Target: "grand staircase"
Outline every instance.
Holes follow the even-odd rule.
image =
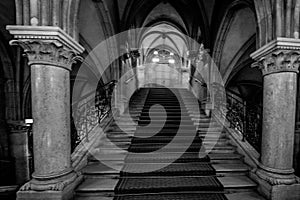
[[[198,102],[193,100],[192,94],[186,89],[144,88],[134,95],[131,101],[129,112],[131,119],[127,115],[121,116],[117,123],[113,123],[106,134],[111,142],[99,141],[98,146],[90,157],[88,165],[83,170],[85,180],[76,190],[76,200],[94,200],[98,199],[109,200],[181,200],[185,199],[190,200],[264,200],[256,191],[257,185],[247,177],[250,168],[243,161],[243,156],[237,153],[236,148],[231,145],[226,133],[220,124],[200,111]],[[207,149],[211,149],[208,155],[204,153]],[[114,169],[102,163],[109,163]]]

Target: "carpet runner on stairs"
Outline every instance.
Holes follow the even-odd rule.
[[[114,200],[181,200],[185,199],[190,200],[196,199],[199,200],[226,200],[223,190],[223,186],[216,177],[216,173],[210,162],[209,157],[199,158],[199,153],[202,141],[196,133],[196,128],[193,123],[186,108],[182,105],[183,100],[175,95],[173,90],[162,88],[150,89],[144,106],[141,110],[141,113],[138,122],[138,127],[131,141],[128,151],[136,154],[129,154],[125,159],[125,163],[120,174],[119,181],[115,188],[115,195]],[[155,152],[167,146],[177,135],[179,130],[185,136],[178,140],[162,153]],[[160,163],[168,163],[169,165],[155,171],[145,172],[154,165]],[[166,112],[166,123],[161,123],[165,116],[161,116]],[[160,104],[164,109],[159,109],[153,105]],[[148,153],[147,156],[142,156],[138,153]],[[164,127],[160,130],[156,128],[160,125]],[[189,143],[190,139],[187,137],[192,137],[192,143]],[[152,110],[151,106],[155,107]]]

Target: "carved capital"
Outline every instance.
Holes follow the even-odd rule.
[[[283,72],[293,72],[298,73],[299,64],[300,46],[300,40],[298,39],[279,37],[262,47],[250,55],[256,62],[251,67],[257,67],[261,69],[264,76],[269,74]]]
[[[263,76],[270,74],[282,72],[293,72],[298,73],[299,66],[300,60],[300,51],[288,50],[276,50],[276,51],[262,58],[258,61],[253,64],[252,63],[252,67],[257,67],[262,70]]]
[[[70,70],[73,63],[81,58],[79,56],[85,49],[76,41],[61,29],[59,27],[45,26],[6,26],[7,30],[14,36],[14,40],[10,41],[10,45],[18,45],[23,48],[25,53],[29,60],[29,65],[38,64],[55,66],[64,68]]]
[[[81,59],[74,50],[69,49],[63,46],[63,44],[59,43],[60,42],[54,40],[52,41],[46,40],[48,41],[38,40],[14,40],[10,41],[11,46],[12,45],[17,45],[21,46],[24,50],[25,55],[28,57],[29,63],[27,64],[32,65],[40,64],[43,65],[50,65],[64,68],[68,70],[72,70],[71,69],[72,64]]]

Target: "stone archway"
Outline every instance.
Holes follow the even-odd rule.
[[[221,23],[216,39],[216,43],[214,45],[212,56],[217,66],[220,66],[221,62],[221,58],[223,53],[224,46],[230,29],[233,22],[235,18],[235,14],[239,11],[243,9],[250,8],[251,11],[254,12],[254,9],[251,3],[251,1],[246,1],[236,0],[228,7],[226,11],[222,22]]]

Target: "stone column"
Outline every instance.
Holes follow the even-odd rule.
[[[10,42],[13,45],[20,45],[23,49],[28,58],[29,64],[31,68],[32,109],[33,120],[34,172],[32,175],[33,179],[21,187],[17,195],[17,199],[68,199],[72,198],[72,191],[81,179],[74,171],[71,166],[70,119],[70,72],[72,65],[77,57],[83,50],[80,45],[58,27],[44,27],[22,26],[8,26],[7,28],[15,39]]]
[[[294,140],[295,119],[297,80],[297,75],[299,66],[300,50],[300,44],[298,40],[283,38],[278,39],[263,47],[250,56],[257,61],[253,66],[258,66],[262,71],[264,79],[263,100],[263,122],[261,160],[255,175],[260,185],[260,191],[269,199],[287,200],[300,199],[300,186],[298,183],[298,178],[294,175],[293,162]]]

